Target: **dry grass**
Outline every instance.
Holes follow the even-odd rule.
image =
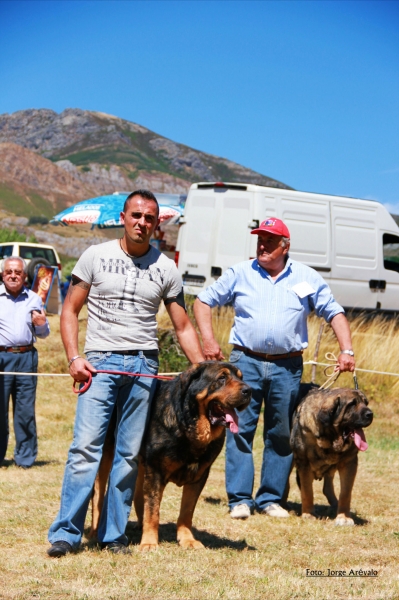
[[[359,373],[360,387],[367,387],[376,419],[368,432],[369,450],[360,455],[360,467],[354,490],[352,507],[356,523],[354,528],[335,528],[322,493],[320,482],[316,484],[316,502],[322,519],[304,523],[299,517],[300,499],[293,475],[290,497],[291,518],[280,521],[257,515],[244,522],[234,522],[229,518],[224,485],[224,457],[220,456],[212,469],[210,478],[199,501],[194,520],[197,536],[207,547],[202,551],[182,551],[175,542],[175,526],[181,490],[172,485],[167,488],[162,506],[160,536],[162,544],[157,552],[142,554],[137,549],[140,534],[134,527],[135,516],[133,510],[127,527],[133,550],[132,556],[115,556],[100,552],[85,541],[80,552],[60,560],[47,559],[47,530],[57,511],[64,465],[72,434],[75,400],[69,379],[39,379],[37,414],[39,437],[39,455],[37,465],[29,471],[17,469],[11,461],[13,439],[4,465],[0,470],[0,517],[2,550],[0,564],[0,599],[148,599],[205,600],[219,598],[235,600],[276,599],[338,599],[357,598],[370,600],[399,598],[398,556],[399,521],[396,497],[399,486],[399,445],[397,434],[399,423],[398,386],[392,389],[395,378],[364,376]],[[399,356],[399,336],[393,324],[380,322],[366,323],[358,320],[353,323],[354,343],[359,365],[391,371],[398,370],[395,357]],[[39,344],[41,371],[66,369],[58,331],[58,317],[51,317],[52,336]],[[374,569],[379,573],[376,578],[356,577],[306,577],[306,569],[326,570]],[[253,452],[258,473],[262,451],[261,427]],[[327,350],[338,350],[326,331],[320,356]],[[312,354],[319,323],[315,320],[310,322]],[[220,327],[220,334],[225,336],[224,327]]]

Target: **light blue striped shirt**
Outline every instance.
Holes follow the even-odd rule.
[[[256,259],[239,263],[230,268],[213,284],[198,295],[199,300],[212,307],[231,303],[235,311],[235,320],[230,334],[229,343],[243,346],[254,351],[271,354],[280,354],[300,350],[308,347],[307,317],[313,309],[319,317],[323,317],[328,322],[336,315],[345,311],[335,300],[328,285],[315,270],[303,264],[288,258],[285,268],[275,281],[269,275],[259,264]],[[297,293],[292,289],[296,286]],[[303,298],[299,297],[307,292]]]
[[[42,307],[40,296],[24,287],[16,299],[8,293],[4,284],[0,284],[0,346],[23,346],[28,345],[36,341],[36,337],[43,338],[47,337],[50,332],[48,321],[43,325],[34,327],[31,318],[31,312],[34,310],[41,311]]]

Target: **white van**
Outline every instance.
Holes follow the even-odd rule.
[[[390,214],[379,202],[272,188],[242,183],[195,183],[190,188],[180,226],[177,245],[176,261],[183,280],[185,293],[196,295],[204,288],[211,284],[231,265],[256,256],[257,236],[250,235],[250,231],[268,216],[282,219],[288,226],[291,236],[290,257],[312,267],[320,273],[330,286],[336,300],[347,309],[399,311],[399,228]]]

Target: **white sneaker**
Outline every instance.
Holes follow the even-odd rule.
[[[244,504],[239,504],[233,507],[233,508],[230,512],[230,517],[234,519],[246,519],[251,516],[251,512],[250,507],[246,504],[242,503]]]
[[[273,503],[267,506],[266,506],[262,513],[271,517],[289,517],[289,514],[287,510],[286,510],[276,503]]]

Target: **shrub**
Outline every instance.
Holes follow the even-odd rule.
[[[31,216],[30,216],[28,221],[28,225],[41,224],[47,224],[49,221],[49,219],[43,215],[33,215]]]
[[[63,263],[62,270],[62,279],[66,281],[67,276],[70,276],[74,267],[75,266],[78,259],[74,258],[75,259],[69,259],[67,262]]]
[[[189,362],[183,353],[177,340],[176,334],[173,329],[158,329],[159,355],[159,373],[180,372],[188,368]]]
[[[24,234],[20,234],[14,229],[15,230],[5,229],[0,229],[0,243],[15,242],[25,242],[26,240],[26,235]]]
[[[17,242],[39,243],[34,235],[32,235],[27,238],[26,234],[22,234],[18,233],[14,228],[13,230],[7,229],[0,229],[0,243]]]

